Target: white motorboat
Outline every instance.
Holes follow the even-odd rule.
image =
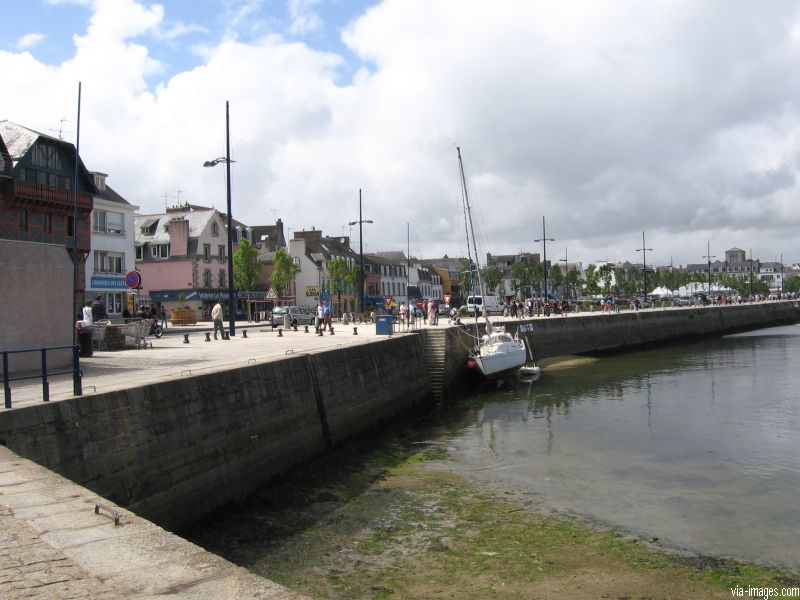
[[[475,347],[469,355],[468,366],[476,366],[483,376],[488,379],[496,379],[513,373],[525,364],[527,359],[527,352],[524,342],[511,336],[503,327],[496,327],[491,324],[487,310],[483,310],[483,315],[486,325],[486,334],[479,339]],[[469,238],[472,242],[471,246],[475,253],[475,262],[478,288],[480,296],[485,296],[476,242],[474,227],[460,148],[457,148],[462,187],[464,207],[468,230],[468,254],[471,261]],[[477,320],[476,322],[476,339],[477,337]]]

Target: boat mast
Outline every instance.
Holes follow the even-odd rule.
[[[471,207],[469,201],[463,163],[460,151],[460,147],[457,147],[458,158],[464,199],[465,204],[470,237],[472,238],[472,245],[475,252],[475,265],[478,282],[479,295],[483,298],[484,296],[483,284],[480,269],[480,265],[478,257],[478,252],[471,211]],[[488,324],[488,316],[485,304],[483,306],[483,315]],[[469,251],[469,237],[468,239],[468,253]]]

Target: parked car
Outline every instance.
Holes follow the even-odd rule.
[[[316,315],[306,308],[298,306],[281,306],[274,309],[272,315],[272,319],[273,325],[283,325],[284,317],[287,313],[291,316],[291,326],[313,324]]]

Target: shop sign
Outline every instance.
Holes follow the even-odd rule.
[[[121,277],[97,276],[93,276],[90,280],[91,289],[123,289],[127,288],[125,278]]]

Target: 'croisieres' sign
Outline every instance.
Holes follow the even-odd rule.
[[[93,276],[90,281],[91,289],[126,289],[126,281],[123,277]]]

